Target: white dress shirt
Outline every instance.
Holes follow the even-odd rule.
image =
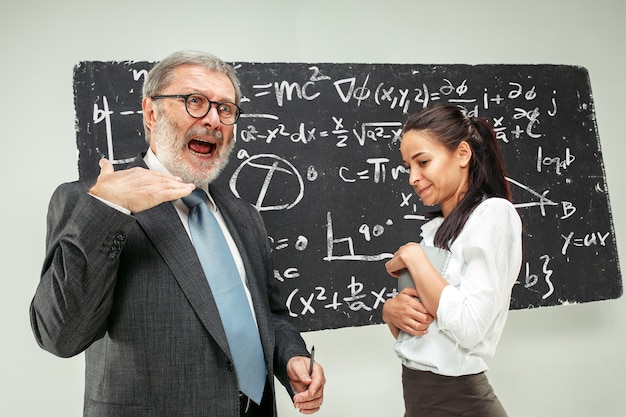
[[[430,326],[427,333],[422,336],[411,336],[401,331],[393,349],[408,368],[428,371],[445,376],[456,376],[480,373],[488,369],[485,360],[493,356],[503,330],[509,309],[512,288],[518,276],[522,262],[521,221],[513,205],[507,200],[500,198],[490,198],[485,200],[474,209],[461,232],[450,248],[451,256],[442,274],[448,284],[442,292],[437,313],[437,319]],[[435,233],[444,221],[441,217],[432,220],[422,226],[422,244],[432,247]]]

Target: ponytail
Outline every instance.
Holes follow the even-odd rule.
[[[473,178],[470,179],[470,187],[473,182],[483,193],[487,197],[500,197],[511,201],[512,198],[509,184],[506,178],[506,170],[494,129],[485,118],[470,118],[470,129],[474,129],[475,133],[469,141],[473,151],[473,162],[476,166],[476,170],[470,169],[470,174]]]

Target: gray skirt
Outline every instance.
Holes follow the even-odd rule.
[[[484,373],[454,377],[438,375],[428,371],[413,370],[403,366],[402,381],[405,406],[405,417],[507,417],[506,412],[495,394]]]

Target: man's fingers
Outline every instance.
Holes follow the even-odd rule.
[[[313,379],[307,389],[295,395],[293,399],[294,401],[294,406],[303,414],[313,414],[319,410],[323,402],[323,392],[326,379],[323,373],[323,369],[319,365],[315,364],[315,368],[313,374]]]
[[[101,158],[99,161],[100,170],[100,174],[104,174],[104,175],[113,173],[114,169],[113,165],[109,160],[105,158]]]
[[[99,162],[101,170],[96,182],[89,191],[90,194],[135,213],[149,209],[167,201],[172,201],[188,195],[196,188],[193,184],[183,182],[180,178],[143,168],[136,167],[125,170],[115,171],[113,165],[109,160],[102,158]]]

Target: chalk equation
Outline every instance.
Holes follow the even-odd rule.
[[[218,183],[254,206],[265,219],[274,258],[274,276],[289,314],[302,331],[381,323],[381,309],[385,301],[397,294],[395,279],[385,273],[384,263],[403,243],[420,240],[420,228],[433,208],[424,206],[408,184],[408,173],[399,155],[402,126],[409,114],[439,101],[457,104],[468,116],[487,118],[494,128],[506,163],[515,206],[524,222],[524,263],[513,292],[511,309],[518,309],[611,299],[622,295],[621,275],[589,79],[584,67],[550,65],[465,65],[252,63],[233,63],[241,79],[243,113],[235,128],[235,152]],[[151,62],[84,62],[75,67],[75,84],[80,177],[97,176],[97,160],[104,154],[121,170],[146,147],[143,135],[140,91]]]
[[[320,310],[340,312],[345,316],[349,316],[351,312],[372,312],[380,309],[387,299],[393,297],[398,294],[396,287],[389,288],[385,287],[375,290],[366,288],[364,283],[357,280],[355,276],[351,276],[346,286],[341,291],[328,291],[324,286],[317,286],[311,291],[303,291],[298,288],[294,289],[288,296],[286,300],[286,306],[291,317],[303,317],[309,315],[314,315]]]

